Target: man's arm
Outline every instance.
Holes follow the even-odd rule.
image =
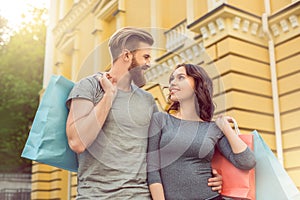
[[[213,192],[214,191],[219,191],[217,192],[221,193],[222,187],[222,176],[216,171],[218,170],[212,169],[212,171],[213,177],[208,179],[208,186],[212,187]]]
[[[116,87],[108,80],[106,76],[102,76],[99,81],[102,87],[105,92],[100,102],[95,106],[91,101],[84,99],[74,99],[71,101],[70,110],[68,117],[66,126],[66,130],[68,141],[70,147],[74,152],[79,153],[83,152],[96,138],[102,128],[103,125],[111,108],[114,99],[116,94]]]

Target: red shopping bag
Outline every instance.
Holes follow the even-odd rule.
[[[224,196],[229,197],[236,199],[248,199],[255,200],[255,169],[247,170],[242,170],[237,168],[229,161],[216,149],[214,156],[212,160],[212,168],[217,170],[221,174],[223,178],[222,190],[221,194]],[[251,150],[255,149],[253,145],[254,141],[253,134],[240,134],[238,127],[234,120],[235,129],[240,138],[246,143]]]

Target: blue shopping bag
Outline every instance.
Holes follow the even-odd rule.
[[[69,147],[66,134],[66,122],[68,114],[68,110],[66,106],[66,100],[75,83],[67,79],[62,76],[52,75],[49,83],[42,98],[35,116],[34,121],[24,148],[21,157],[60,168],[75,172],[77,172],[78,165],[77,156]]]
[[[264,141],[257,131],[253,131],[254,137],[254,151],[256,159],[255,177],[256,183],[256,200],[300,200],[300,195],[299,191],[285,170],[279,162],[273,153]]]

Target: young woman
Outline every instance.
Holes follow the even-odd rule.
[[[237,135],[233,130],[230,125],[232,118],[227,116],[220,116],[213,122],[214,105],[212,100],[213,90],[212,81],[204,70],[199,66],[188,64],[182,64],[177,66],[173,73],[171,74],[169,84],[169,98],[171,105],[167,113],[159,112],[154,114],[151,121],[149,129],[149,139],[147,160],[148,164],[148,183],[153,200],[173,199],[222,199],[219,193],[212,190],[207,184],[207,180],[212,177],[211,161],[216,146],[220,150],[222,154],[238,168],[248,170],[254,167],[256,163],[253,152],[247,146]]]

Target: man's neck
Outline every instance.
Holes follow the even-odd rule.
[[[116,82],[117,83],[117,87],[119,90],[126,91],[130,91],[131,89],[131,82],[132,82],[129,72],[124,70],[124,66],[119,66],[121,65],[114,64],[109,72],[108,72],[112,78],[112,80]]]

